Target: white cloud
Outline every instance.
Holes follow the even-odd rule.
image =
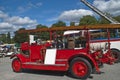
[[[18,25],[29,25],[27,24],[31,25],[29,24],[34,24],[38,22],[36,20],[32,20],[28,17],[23,17],[23,18],[18,16],[14,16],[12,17],[11,17],[5,20],[6,21],[13,24]]]
[[[1,32],[0,33],[12,32],[18,30],[20,28],[25,27],[27,29],[31,29],[37,25],[37,21],[35,20],[33,20],[28,17],[24,17],[14,16],[10,16],[7,14],[1,11],[0,12],[0,28]]]
[[[5,33],[14,31],[15,29],[14,25],[11,24],[6,22],[2,22],[1,24],[0,22],[0,31],[1,29],[0,33]]]
[[[0,29],[5,29],[12,28],[12,24],[4,22],[2,23],[0,23]]]
[[[120,0],[94,0],[93,3],[94,7],[95,6],[102,11],[105,12],[109,13],[115,16],[120,15]],[[80,19],[81,18],[84,16],[89,15],[94,16],[92,15],[96,16],[95,12],[91,10],[80,9],[77,9],[73,10],[65,11],[62,13],[61,14],[58,18],[58,20],[62,20],[72,22],[70,21],[78,22]],[[50,19],[53,20],[55,19]]]
[[[8,17],[8,15],[1,11],[0,12],[0,18],[3,19]]]
[[[97,8],[103,11],[111,14],[115,16],[118,15],[120,15],[120,0],[95,0],[93,3]]]
[[[94,13],[92,11],[83,9],[77,9],[79,10],[76,9],[74,10],[64,11],[59,17],[58,19],[60,20],[71,21],[78,22],[80,19],[81,18],[84,16],[89,15],[93,15]]]

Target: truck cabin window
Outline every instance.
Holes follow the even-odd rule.
[[[76,48],[85,48],[86,46],[86,38],[85,34],[81,31],[66,31],[64,34],[64,38],[65,48],[71,49]]]
[[[21,50],[21,53],[27,56],[31,55],[30,54],[29,50]]]

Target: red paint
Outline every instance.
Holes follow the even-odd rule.
[[[16,59],[16,61],[15,59],[12,63],[12,67],[15,72],[19,72],[21,69],[21,65],[20,61]]]
[[[78,76],[82,76],[81,77],[85,76],[88,70],[87,65],[85,63],[81,62],[76,62],[73,66],[72,68],[74,73]]]
[[[99,51],[93,52],[95,53],[90,53],[90,46],[89,48],[90,40],[90,36],[88,30],[86,34],[87,41],[86,48],[78,49],[57,49],[56,53],[55,64],[49,65],[51,64],[44,64],[45,54],[44,54],[46,51],[47,47],[51,46],[51,44],[48,44],[50,43],[40,45],[34,44],[29,45],[28,43],[23,43],[21,46],[21,50],[25,51],[25,50],[29,52],[29,55],[21,54],[23,53],[14,55],[11,58],[17,57],[20,61],[21,62],[16,61],[12,62],[15,64],[13,64],[13,68],[17,71],[18,71],[20,67],[19,66],[21,63],[21,68],[28,69],[46,70],[52,70],[63,71],[67,71],[69,69],[70,65],[69,65],[72,60],[77,57],[81,57],[84,58],[90,62],[93,67],[96,68],[97,72],[100,72],[99,67],[99,62],[104,63],[110,63],[110,64],[114,62],[114,60],[110,54],[110,50],[109,52],[108,50],[106,54],[103,54]],[[72,68],[75,74],[79,76],[83,76],[86,75],[87,71],[87,67],[85,63],[83,62],[76,62],[73,66],[73,68]],[[110,42],[109,38],[108,40],[105,40],[109,42]],[[100,57],[98,56],[103,55]]]

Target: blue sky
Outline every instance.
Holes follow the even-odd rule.
[[[72,10],[82,8],[80,7],[87,8],[84,5],[84,4],[81,3],[80,0],[59,0],[61,1],[55,0],[7,0],[3,1],[5,0],[0,0],[0,6],[3,7],[3,11],[11,16],[18,16],[23,17],[27,16],[31,18],[32,19],[38,20],[37,21],[37,22],[42,24],[49,25],[50,25],[55,22],[54,19],[58,17],[61,13],[68,10]],[[82,4],[82,6],[80,5]]]
[[[87,7],[79,0],[0,0],[0,26],[1,32],[15,31],[16,30],[20,28],[24,27],[28,29],[35,28],[35,27],[37,24],[41,24],[46,25],[50,27],[51,25],[59,20],[66,21],[64,22],[69,23],[71,21],[78,22],[80,18],[81,18],[86,15],[89,15],[96,16],[96,15],[92,10]],[[112,14],[115,15],[119,15],[120,13],[120,0],[86,0],[88,1],[92,4],[94,5],[103,11],[108,11]]]

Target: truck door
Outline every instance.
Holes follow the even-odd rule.
[[[32,62],[36,62],[41,59],[41,55],[40,52],[41,46],[35,45],[31,45],[30,50],[30,54],[31,52],[30,57]]]

